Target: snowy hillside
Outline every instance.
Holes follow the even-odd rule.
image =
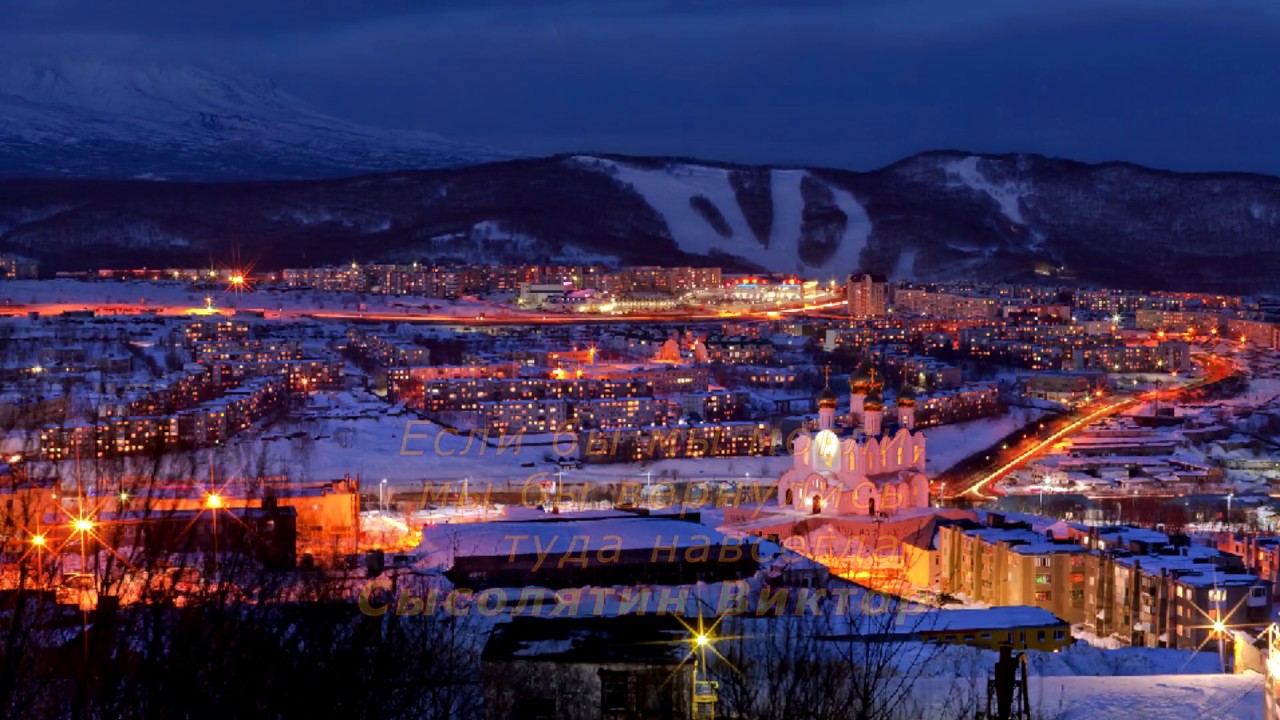
[[[735,189],[732,169],[688,163],[663,167],[645,167],[609,159],[576,157],[577,162],[610,175],[635,190],[663,219],[679,250],[697,256],[734,256],[773,272],[793,272],[807,276],[829,269],[840,275],[858,266],[872,228],[867,212],[849,192],[831,186],[804,170],[769,170],[766,178],[772,192],[762,198],[771,204],[772,222],[766,232],[756,234],[748,218],[750,203]],[[825,221],[813,220],[825,214]]]
[[[0,251],[37,258],[46,271],[120,265],[198,264],[229,254],[231,244],[250,240],[262,267],[372,260],[476,260],[514,262],[601,258],[641,264],[713,264],[737,271],[794,273],[813,278],[838,279],[857,269],[924,281],[1079,282],[1118,287],[1280,294],[1280,178],[1228,173],[1181,174],[1116,163],[1092,165],[1042,156],[938,152],[918,155],[872,172],[748,166],[672,158],[570,155],[318,181],[219,184],[65,180],[0,181]],[[132,81],[134,89],[150,88],[142,99],[113,96],[76,102],[103,114],[145,103],[160,126],[188,128],[181,119],[193,93],[208,107],[252,106],[259,116],[214,110],[218,128],[188,132],[223,139],[215,151],[261,141],[259,117],[287,117],[300,138],[314,121],[327,127],[315,137],[350,138],[349,126],[303,111],[268,86],[229,84],[197,74]],[[26,92],[54,108],[60,96],[85,94],[44,76]],[[92,157],[107,138],[88,148],[71,143],[66,155]],[[273,157],[305,157],[310,147]]]
[[[455,166],[500,158],[494,151],[457,144],[432,134],[372,129],[319,113],[299,100],[279,91],[271,81],[213,72],[192,66],[116,65],[60,59],[0,64],[0,156],[5,157],[0,173],[9,176],[141,177],[174,179],[291,178],[353,175],[372,171]]]

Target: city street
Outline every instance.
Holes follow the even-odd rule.
[[[985,469],[955,478],[943,476],[936,485],[944,500],[963,499],[980,503],[1000,495],[996,485],[1013,472],[1050,453],[1054,447],[1096,422],[1120,414],[1141,402],[1156,401],[1174,401],[1196,390],[1222,381],[1236,372],[1236,367],[1231,361],[1216,355],[1197,355],[1193,359],[1204,371],[1203,377],[1176,388],[1154,390],[1135,395],[1107,397],[1042,425],[1038,433],[1029,435],[1021,442],[999,449]]]

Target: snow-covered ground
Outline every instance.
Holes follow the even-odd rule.
[[[0,153],[13,160],[2,170],[17,176],[29,154],[33,165],[47,161],[46,173],[76,176],[100,176],[102,166],[112,166],[116,175],[189,179],[322,177],[415,167],[446,167],[507,158],[509,154],[449,141],[430,133],[372,128],[324,114],[280,90],[268,79],[245,76],[230,68],[118,61],[107,62],[60,57],[6,60],[0,81]],[[159,154],[165,156],[164,171],[156,176],[157,162],[147,162]],[[63,145],[76,145],[76,153],[60,152]],[[46,147],[47,156],[32,152]]]
[[[925,429],[926,444],[926,473],[932,477],[945,471],[974,453],[984,449],[1027,424],[1045,416],[1047,411],[1034,408],[1012,407],[1007,413],[1001,416]]]
[[[1263,378],[1255,377],[1250,379],[1249,386],[1245,392],[1233,398],[1213,403],[1234,406],[1257,407],[1274,401],[1280,397],[1280,379],[1274,378]]]
[[[1191,716],[1227,720],[1262,720],[1262,676],[1251,672],[1238,675],[1222,674],[1218,655],[1181,650],[1125,647],[1105,650],[1081,641],[1058,653],[1028,652],[1030,700],[1034,717],[1080,720],[1119,718],[1182,720]],[[985,707],[985,676],[996,660],[995,652],[962,647],[948,647],[930,665],[912,696],[938,713],[959,694],[974,693],[981,707]]]
[[[324,400],[332,410],[295,427],[283,424],[266,435],[273,456],[295,457],[296,431],[307,431],[312,437],[310,458],[303,460],[299,452],[297,470],[312,478],[361,474],[363,478],[386,479],[399,490],[421,489],[422,482],[458,481],[467,477],[478,483],[494,482],[494,489],[518,488],[532,476],[556,471],[547,460],[556,457],[550,436],[529,436],[500,454],[496,442],[486,445],[465,435],[452,435],[441,427],[418,419],[414,414],[389,408],[370,397],[359,404],[349,398]],[[650,463],[588,464],[579,469],[565,469],[561,478],[566,485],[685,480],[746,483],[773,482],[792,464],[791,456],[666,459]],[[1007,416],[926,429],[929,474],[938,473],[1044,414],[1035,409],[1013,408]],[[558,446],[567,449],[566,440]]]
[[[979,193],[989,196],[1000,208],[1003,214],[1012,222],[1021,225],[1025,224],[1020,205],[1021,199],[1031,191],[1027,184],[1014,181],[994,182],[985,176],[978,166],[983,159],[977,156],[970,156],[963,159],[949,162],[944,166],[949,185],[963,185]]]
[[[1031,676],[1029,683],[1029,695],[1034,717],[1062,720],[1186,720],[1190,718],[1221,720],[1263,720],[1263,681],[1260,675],[1248,673],[1240,675],[1156,675],[1113,677],[1100,676]],[[937,713],[955,698],[957,690],[953,680],[929,679],[918,684],[912,696]],[[980,707],[985,707],[985,688],[979,688]]]
[[[220,450],[217,462],[220,471],[234,477],[259,474],[291,476],[300,480],[324,480],[358,475],[369,484],[385,479],[396,492],[421,491],[424,482],[436,485],[469,479],[479,488],[491,487],[494,491],[519,490],[525,482],[549,479],[558,467],[550,462],[572,446],[566,436],[553,445],[553,437],[529,435],[500,447],[497,437],[485,442],[465,434],[455,434],[399,406],[392,406],[364,391],[313,394],[305,412],[295,419],[279,423],[259,432],[244,433]],[[560,479],[567,485],[678,481],[736,482],[740,484],[773,483],[792,463],[791,456],[663,459],[651,463],[587,464],[578,469],[564,469]],[[1006,416],[926,429],[929,474],[940,472],[1042,414],[1035,409],[1015,408]],[[190,477],[191,468],[207,466],[207,450],[191,453],[176,453],[166,460],[175,477]],[[133,468],[141,475],[157,473],[150,459],[115,461],[126,465],[143,463],[148,469]]]
[[[729,180],[729,171],[723,168],[685,164],[672,169],[639,167],[616,161],[586,156],[575,159],[585,166],[608,172],[634,188],[664,217],[673,238],[683,252],[702,255],[718,252],[748,258],[757,265],[781,272],[811,272],[815,269],[805,263],[799,250],[804,204],[800,183],[806,176],[828,187],[836,205],[847,216],[847,225],[834,254],[822,267],[856,268],[871,231],[871,222],[865,208],[848,192],[828,185],[803,170],[773,170],[771,177],[771,199],[773,207],[773,222],[767,246],[761,244],[750,228]],[[719,234],[691,202],[696,197],[703,197],[717,209],[731,232],[727,238]]]

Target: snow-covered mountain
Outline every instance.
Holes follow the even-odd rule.
[[[743,168],[687,163],[655,167],[621,160],[579,156],[571,161],[608,175],[637,192],[661,216],[677,249],[690,255],[736,257],[755,266],[777,272],[793,272],[810,276],[833,268],[857,268],[873,228],[864,206],[848,191],[824,181],[816,174],[805,169]]]
[[[1122,287],[1233,288],[1244,291],[1280,292],[1280,178],[1230,173],[1177,174],[1124,163],[1088,164],[1033,155],[982,155],[958,152],[924,153],[872,172],[717,165],[673,159],[573,157],[570,161],[608,176],[638,194],[657,213],[676,249],[692,256],[730,258],[766,270],[838,277],[855,268],[871,269],[892,277],[928,280],[968,279],[998,281],[1075,278]]]
[[[928,281],[967,279],[995,282],[1079,280],[1116,287],[1280,293],[1280,177],[1226,173],[1180,174],[1119,163],[1093,165],[1039,156],[933,152],[869,172],[724,164],[674,158],[571,155],[509,161],[457,168],[316,181],[208,184],[70,180],[0,181],[0,251],[37,257],[48,270],[124,265],[196,264],[231,255],[231,246],[252,247],[260,267],[376,260],[540,261],[609,258],[641,263],[698,263],[836,279],[856,269]]]
[[[456,143],[429,133],[373,129],[320,113],[277,89],[272,82],[183,65],[106,64],[97,62],[59,59],[10,61],[0,66],[0,175],[12,177],[135,177],[177,179],[253,179],[338,177],[378,171],[459,166],[509,157],[493,150]]]

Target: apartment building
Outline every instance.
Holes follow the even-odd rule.
[[[893,295],[893,304],[896,308],[937,318],[993,318],[998,315],[1000,307],[999,300],[990,297],[966,295],[954,292],[945,291],[932,287],[909,286],[903,285],[895,288]]]
[[[964,596],[971,600],[999,606],[1015,605],[1041,608],[1071,623],[1081,622],[1084,614],[1085,564],[1086,549],[1077,542],[1035,532],[1029,524],[1007,521],[1004,515],[987,513],[987,525],[972,523],[955,523],[939,526],[938,544],[941,561],[940,591]]]
[[[1269,582],[1274,590],[1280,585],[1280,537],[1248,533],[1221,532],[1216,535],[1215,544],[1220,551],[1240,557],[1245,567],[1252,573]]]
[[[658,401],[651,397],[633,397],[629,398],[601,398],[573,402],[572,409],[576,426],[586,429],[609,429],[653,425],[661,419],[662,409]]]
[[[933,426],[975,419],[994,415],[1000,413],[999,388],[993,383],[976,383],[971,385],[955,389],[919,394],[914,398],[915,412],[915,426],[920,427]]]
[[[494,402],[482,402],[478,404],[477,426],[485,428],[492,434],[513,434],[521,431],[531,434],[541,434],[573,430],[573,426],[569,402],[564,400],[507,400]]]
[[[1142,308],[1135,311],[1135,322],[1138,330],[1165,331],[1174,333],[1193,332],[1208,332],[1219,328],[1223,318],[1219,310],[1175,310]]]
[[[1191,368],[1190,347],[1186,342],[1169,341],[1156,346],[1144,345],[1124,345],[1072,348],[1071,364],[1073,370],[1098,370],[1106,372],[1159,372],[1182,371]]]
[[[847,284],[847,298],[850,317],[857,318],[880,317],[887,313],[888,305],[888,282],[884,276],[871,273],[856,273],[849,276]]]
[[[1001,514],[987,513],[985,526],[968,520],[939,526],[938,535],[940,566],[939,591],[999,606],[1029,606],[1044,609],[1101,637],[1111,637],[1133,646],[1188,648],[1214,647],[1226,629],[1264,628],[1270,621],[1272,581],[1248,571],[1240,557],[1156,531],[1122,526],[1092,527],[1062,525],[1054,536],[1034,532],[1026,522],[1010,522]]]
[[[668,458],[681,458],[759,456],[770,455],[773,451],[772,427],[766,422],[739,421],[732,422],[622,428],[609,431],[589,431],[580,433],[577,445],[585,461],[594,463],[637,462]]]
[[[749,394],[741,391],[718,390],[702,393],[693,393],[685,395],[681,398],[681,411],[688,415],[696,415],[699,419],[709,422],[720,422],[740,419],[745,415]]]
[[[1229,339],[1245,342],[1267,348],[1280,348],[1280,325],[1269,321],[1238,318],[1227,319],[1227,335]]]
[[[1215,649],[1225,629],[1259,629],[1270,624],[1271,582],[1247,572],[1241,559],[1211,547],[1191,544],[1186,537],[1170,537],[1161,532],[1125,527],[1095,527],[1082,531],[1080,540],[1089,551],[1085,564],[1086,586],[1084,628],[1102,637],[1113,637],[1134,646]]]

